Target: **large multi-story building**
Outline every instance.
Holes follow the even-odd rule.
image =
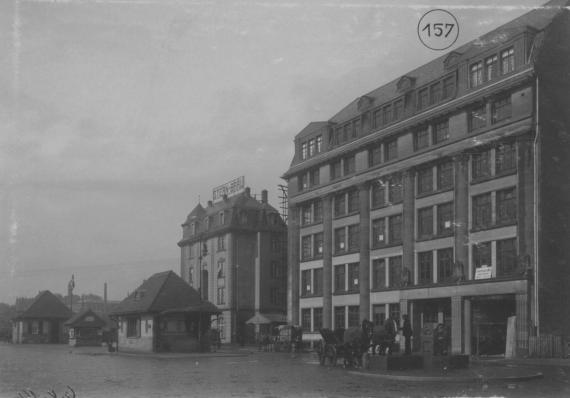
[[[514,315],[517,353],[528,352],[529,336],[550,334],[570,335],[570,179],[570,73],[570,20],[567,1],[551,1],[542,8],[532,11],[356,99],[327,121],[313,122],[295,136],[295,156],[284,177],[288,182],[289,206],[289,275],[288,317],[294,323],[300,322],[305,330],[317,332],[320,327],[344,327],[356,325],[367,318],[380,325],[389,314],[398,319],[408,313],[413,324],[415,349],[419,349],[420,333],[424,327],[442,323],[449,329],[451,352],[473,354],[504,353],[508,319]]]
[[[220,330],[222,342],[250,340],[253,338],[253,325],[247,327],[246,322],[253,316],[259,314],[269,321],[284,321],[286,312],[286,290],[287,286],[286,271],[286,226],[278,211],[268,203],[268,191],[262,190],[260,201],[252,196],[249,188],[245,188],[242,192],[231,196],[223,195],[217,202],[209,201],[205,208],[200,203],[193,209],[182,226],[184,235],[178,245],[181,249],[180,276],[201,293],[202,297],[215,304],[222,312],[213,326]]]

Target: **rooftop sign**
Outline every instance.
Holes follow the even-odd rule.
[[[224,195],[232,196],[241,192],[245,189],[245,179],[244,175],[234,179],[228,182],[213,189],[213,202],[219,201],[223,199]]]

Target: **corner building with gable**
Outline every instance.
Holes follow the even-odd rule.
[[[251,195],[251,191],[248,187],[243,191],[232,196],[225,195],[218,202],[208,201],[206,208],[199,204],[192,210],[182,225],[183,235],[178,244],[181,250],[180,276],[199,292],[202,298],[215,304],[223,312],[213,320],[212,327],[219,330],[222,343],[237,342],[253,342],[255,335],[255,325],[247,324],[248,320],[256,315],[262,315],[264,319],[278,322],[286,320],[287,259],[286,226],[278,211],[268,203],[268,190],[262,190],[260,200]]]
[[[414,333],[413,350],[421,351],[421,329],[443,323],[449,335],[447,351],[456,354],[505,354],[509,317],[516,355],[535,354],[533,342],[546,336],[559,339],[570,335],[570,244],[570,119],[570,48],[570,20],[567,1],[552,1],[354,100],[329,120],[311,123],[295,136],[295,155],[285,175],[289,196],[288,244],[289,278],[288,315],[291,322],[301,324],[305,332],[318,333],[318,329],[357,326],[365,318],[380,326],[389,315],[400,321],[403,314],[409,314]]]

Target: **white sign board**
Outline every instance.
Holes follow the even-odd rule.
[[[237,178],[217,187],[213,189],[213,201],[215,202],[223,199],[224,195],[231,196],[239,193],[244,190],[245,186],[245,176],[241,176]]]
[[[492,277],[492,268],[488,266],[481,266],[483,267],[476,268],[475,275],[475,279],[488,279]]]

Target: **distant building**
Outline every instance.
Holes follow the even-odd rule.
[[[127,351],[158,352],[162,351],[187,352],[205,350],[209,345],[209,332],[212,315],[219,313],[218,309],[211,303],[201,298],[199,293],[172,271],[167,271],[154,274],[118,305],[109,315],[118,321],[118,351]]]
[[[222,342],[234,342],[243,339],[253,340],[253,326],[247,327],[245,322],[256,314],[269,315],[263,319],[285,320],[286,304],[286,226],[278,211],[267,202],[267,190],[262,190],[260,200],[252,197],[249,187],[242,192],[229,197],[224,195],[216,202],[209,201],[206,207],[199,204],[193,209],[182,226],[183,232],[182,240],[178,244],[181,249],[180,275],[201,293],[202,297],[215,303],[222,312],[218,320],[214,325],[219,329]]]
[[[289,318],[317,334],[320,327],[334,328],[358,325],[365,318],[380,326],[389,315],[400,321],[402,314],[409,314],[413,325],[415,350],[422,350],[420,331],[441,323],[449,330],[449,352],[471,354],[500,354],[505,352],[508,317],[516,316],[513,333],[518,354],[534,353],[532,343],[542,336],[570,336],[570,244],[570,73],[570,15],[567,1],[551,1],[543,8],[532,11],[354,100],[327,121],[311,123],[295,137],[295,155],[284,177],[288,182],[289,207],[289,275],[291,282]]]
[[[12,341],[17,344],[28,343],[67,343],[68,334],[67,329],[63,323],[73,316],[71,310],[57,297],[49,291],[46,290],[39,293],[27,309],[17,315],[13,320]]]
[[[117,330],[117,323],[112,321],[106,314],[87,308],[74,315],[72,318],[65,322],[65,326],[69,329],[69,345],[74,346],[101,346],[103,342],[111,343],[115,340],[114,335]]]

